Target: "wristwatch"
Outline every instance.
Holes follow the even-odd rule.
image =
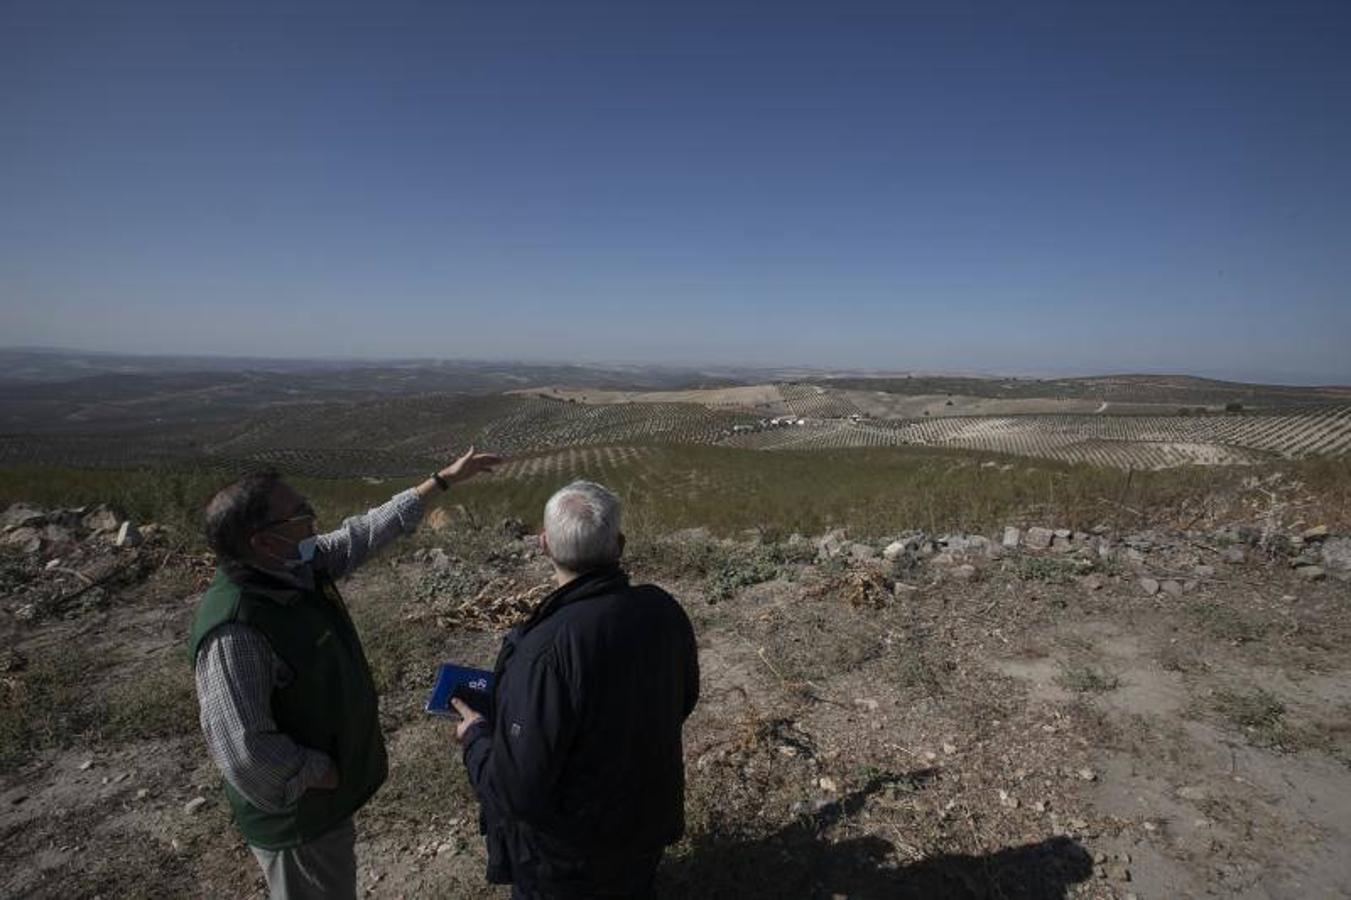
[[[439,471],[435,471],[431,473],[430,477],[442,491],[447,491],[451,484],[441,475]]]

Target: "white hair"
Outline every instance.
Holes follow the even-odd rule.
[[[579,573],[618,562],[621,554],[620,527],[621,510],[619,498],[602,485],[587,481],[575,481],[553,494],[546,504],[544,514],[544,532],[550,557],[562,568],[575,573]]]

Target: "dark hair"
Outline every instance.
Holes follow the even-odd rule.
[[[269,520],[271,495],[281,479],[277,471],[271,469],[248,473],[219,491],[205,507],[205,535],[207,543],[220,560],[239,561],[249,554],[248,542],[253,532]]]

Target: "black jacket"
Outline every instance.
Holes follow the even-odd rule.
[[[466,736],[464,762],[482,809],[481,824],[488,841],[488,880],[562,897],[637,890],[650,875],[663,847],[678,840],[684,832],[684,785],[682,724],[697,702],[699,681],[696,644],[689,619],[671,595],[653,585],[633,586],[618,567],[585,574],[552,593],[529,620],[506,635],[495,666],[494,719],[475,726]]]

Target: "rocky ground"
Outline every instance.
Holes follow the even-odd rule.
[[[864,541],[837,530],[814,538],[755,534],[720,541],[699,530],[630,540],[635,577],[665,583],[687,607],[700,639],[703,697],[686,730],[689,835],[667,855],[660,886],[665,897],[1307,897],[1351,894],[1351,539],[1313,523],[1253,519],[1190,532],[1125,527],[1113,520],[1082,532],[1028,521],[980,534],[900,533]],[[109,507],[63,510],[11,507],[0,530],[0,893],[9,896],[261,895],[261,878],[234,832],[198,733],[183,642],[195,594],[210,576],[210,564],[165,529],[131,525]],[[474,809],[445,724],[420,712],[436,662],[490,665],[501,633],[547,591],[547,564],[520,522],[477,527],[444,516],[343,586],[374,665],[392,760],[390,781],[359,819],[361,887],[368,896],[486,896]]]

